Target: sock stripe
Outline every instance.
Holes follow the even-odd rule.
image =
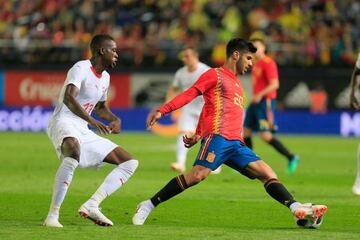
[[[268,180],[264,183],[264,187],[267,188],[270,184],[275,183],[280,183],[278,179],[274,178],[272,178]]]
[[[178,184],[182,190],[186,190],[185,189],[183,185],[179,176],[178,177],[177,175],[176,180]]]
[[[186,180],[184,176],[185,175],[180,175],[179,178],[181,181],[185,189],[189,187],[188,186],[186,182]]]

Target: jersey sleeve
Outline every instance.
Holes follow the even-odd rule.
[[[103,94],[100,99],[99,101],[102,102],[107,100],[108,92],[108,91],[110,87],[110,75],[108,75],[107,79],[108,79],[107,83],[106,88],[103,93]]]
[[[279,80],[277,79],[279,79],[278,72],[278,70],[277,65],[275,61],[272,60],[268,62],[264,68],[264,71],[266,79],[270,80],[275,79]]]
[[[182,93],[178,95],[172,100],[159,108],[159,111],[164,115],[177,109],[183,106],[191,101],[198,96],[204,94],[208,89],[213,88],[216,83],[217,78],[215,70],[214,71],[213,69],[206,72],[200,76],[198,80],[194,83],[194,85],[187,90]]]
[[[183,106],[188,103],[201,94],[197,89],[193,86],[189,88],[189,89],[178,95],[173,99],[169,102],[161,106],[158,111],[163,115],[164,115],[182,107]]]
[[[102,102],[106,101],[107,99],[108,92],[108,88],[106,88],[106,89],[101,97],[99,101]]]
[[[83,75],[81,67],[79,65],[75,65],[68,71],[67,78],[67,85],[72,84],[76,86],[79,90],[81,88],[81,84],[84,78]]]
[[[356,63],[356,68],[360,69],[360,53],[359,51],[358,56]]]
[[[217,77],[216,73],[214,69],[211,69],[202,74],[194,84],[193,87],[203,94],[209,89],[214,87],[215,86],[217,81]]]

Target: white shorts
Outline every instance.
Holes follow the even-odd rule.
[[[61,152],[61,146],[64,138],[69,137],[73,137],[77,139],[80,145],[80,155],[79,168],[94,168],[99,167],[103,165],[103,161],[108,154],[115,149],[118,145],[109,140],[99,136],[92,131],[86,126],[80,126],[74,122],[70,120],[66,119],[59,119],[55,120],[51,120],[47,129],[47,133],[55,148],[57,154],[60,160],[64,159]]]
[[[189,111],[183,110],[179,119],[178,122],[179,131],[182,132],[190,132],[195,133],[197,126],[199,118],[199,115],[191,112]]]

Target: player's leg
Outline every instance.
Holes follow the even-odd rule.
[[[297,202],[285,187],[285,186],[281,184],[272,168],[263,161],[252,150],[245,146],[240,142],[239,145],[231,156],[231,159],[225,162],[225,164],[234,169],[238,171],[251,179],[258,179],[263,182],[267,193],[274,199],[290,208],[293,214],[299,218],[304,218],[310,215],[316,215],[317,218],[321,216],[327,211],[327,207],[323,205],[304,205]]]
[[[251,149],[253,149],[252,135],[253,129],[254,131],[258,130],[258,126],[257,125],[258,123],[256,114],[257,104],[250,104],[250,105],[246,111],[246,113],[244,123],[244,141],[247,147],[248,147]]]
[[[198,183],[206,178],[211,172],[211,171],[216,169],[222,164],[222,160],[226,159],[224,156],[224,152],[226,153],[228,143],[225,139],[218,135],[210,135],[202,140],[201,148],[200,149],[196,160],[192,169],[189,173],[175,177],[169,183],[150,199],[142,202],[138,206],[136,212],[133,218],[133,224],[138,225],[142,225],[152,210],[159,204],[175,196],[183,191],[188,188]]]
[[[174,162],[170,164],[170,168],[181,173],[184,173],[186,170],[186,162],[188,150],[189,149],[185,147],[183,141],[183,135],[185,135],[190,136],[194,134],[190,132],[180,132],[180,133],[177,138],[176,147],[176,162]]]
[[[275,173],[271,168],[271,167],[261,160],[257,161],[251,162],[246,166],[245,171],[249,173],[251,177],[252,176],[260,180],[264,185],[266,192],[274,199],[280,203],[288,207],[291,211],[298,219],[302,219],[310,217],[315,218],[321,217],[325,214],[327,210],[327,206],[323,205],[303,204],[297,202],[291,194],[286,188],[278,179]]]
[[[360,196],[360,145],[359,143],[357,154],[357,163],[358,165],[357,170],[357,174],[356,179],[352,188],[353,193],[356,195]]]
[[[252,130],[249,128],[245,127],[244,130],[244,142],[248,148],[249,147],[251,149],[253,149],[252,136]]]
[[[180,175],[172,179],[158,192],[150,199],[142,202],[137,206],[136,212],[133,217],[132,221],[134,225],[143,225],[145,221],[153,209],[161,203],[166,201],[182,192],[186,189],[190,187],[195,185],[205,179],[210,173],[211,169],[199,165],[195,165],[188,174]]]
[[[79,213],[83,216],[93,221],[97,224],[103,226],[113,226],[113,222],[100,212],[99,206],[104,199],[109,196],[117,190],[126,183],[129,178],[133,175],[138,165],[138,161],[133,158],[130,154],[120,147],[117,147],[113,150],[105,157],[104,162],[117,165],[107,176],[104,181],[99,187],[89,200],[82,205],[79,210]]]
[[[170,164],[170,168],[183,174],[186,170],[186,164],[187,154],[189,149],[185,147],[183,141],[183,135],[192,136],[196,130],[198,117],[190,112],[189,109],[185,108],[181,110],[181,114],[178,121],[179,134],[177,138],[176,147],[176,162],[174,162]]]
[[[275,113],[274,115],[276,104],[276,100],[262,100],[258,105],[257,113],[259,132],[261,139],[273,147],[277,151],[288,159],[288,166],[287,171],[289,174],[293,173],[296,169],[298,165],[299,161],[299,157],[288,150],[280,140],[273,136],[272,132],[275,132],[277,127],[276,128]]]
[[[288,166],[287,170],[288,174],[291,174],[296,171],[299,161],[299,156],[296,155],[290,152],[283,144],[280,140],[273,136],[273,134],[269,131],[265,130],[260,132],[260,135],[261,139],[270,145],[281,154],[287,158],[288,160]]]
[[[61,147],[61,151],[63,158],[61,163],[56,174],[54,183],[52,199],[48,215],[44,223],[45,226],[56,227],[63,227],[58,221],[59,215],[59,211],[62,203],[64,199],[69,186],[72,180],[73,174],[78,165],[80,157],[80,147],[79,143],[76,138],[68,137],[63,140]]]

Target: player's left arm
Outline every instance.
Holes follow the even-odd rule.
[[[121,119],[116,116],[116,115],[112,113],[106,101],[99,101],[96,105],[94,109],[94,111],[100,118],[109,122],[109,127],[111,131],[111,133],[119,133],[121,128]]]
[[[274,60],[270,60],[263,68],[263,69],[266,79],[268,79],[268,83],[266,87],[264,89],[254,96],[253,97],[253,102],[257,103],[261,101],[266,95],[273,91],[276,91],[279,87],[279,81],[278,68],[276,63]]]

